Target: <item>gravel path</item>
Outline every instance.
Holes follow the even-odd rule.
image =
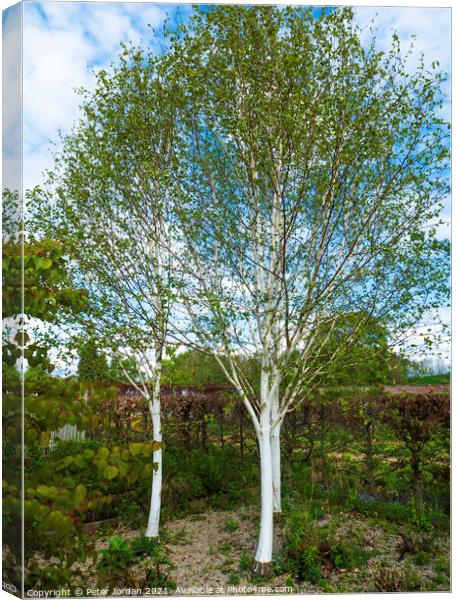
[[[335,515],[325,515],[316,525],[324,528],[332,518],[337,518],[338,524],[335,539],[356,542],[372,554],[364,567],[351,569],[333,568],[326,575],[326,588],[309,582],[295,583],[288,572],[273,578],[268,583],[256,582],[248,568],[255,553],[259,519],[258,508],[254,506],[241,506],[237,510],[227,511],[210,510],[167,522],[163,528],[162,540],[174,565],[170,576],[177,588],[157,592],[161,595],[217,595],[293,593],[313,594],[355,592],[376,592],[375,582],[376,574],[381,567],[399,567],[406,565],[401,559],[398,549],[402,539],[398,532],[386,530],[379,524],[355,514],[339,513]],[[436,575],[430,565],[424,566],[412,565],[413,570],[426,582]],[[114,533],[120,534],[125,539],[136,537],[142,532],[120,526]],[[276,524],[274,535],[275,553],[279,553],[282,545],[282,529]],[[447,537],[434,543],[445,556],[449,549]],[[106,537],[96,541],[98,551],[107,545]],[[96,580],[92,571],[87,580],[95,585]]]
[[[175,569],[172,576],[177,585],[176,594],[192,593],[197,594],[229,594],[258,591],[262,591],[257,588],[280,588],[285,587],[285,576],[276,578],[267,584],[253,584],[249,571],[240,571],[240,556],[249,561],[255,554],[258,520],[258,511],[253,507],[241,507],[235,511],[210,511],[171,522],[167,525],[165,537],[171,540],[167,543]],[[281,529],[275,527],[275,548],[279,550],[281,543]]]

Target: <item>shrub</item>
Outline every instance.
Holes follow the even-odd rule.
[[[167,587],[174,588],[175,584],[170,578],[170,573],[174,565],[167,555],[164,547],[156,540],[142,535],[132,541],[123,539],[118,535],[111,539],[107,548],[101,551],[101,559],[97,565],[97,569],[101,578],[101,583],[110,587],[122,585],[130,587],[137,587],[139,577],[134,577],[131,567],[141,564],[144,573],[141,583],[150,587]]]
[[[149,587],[154,588],[165,588],[176,589],[176,584],[170,577],[174,565],[167,555],[164,547],[159,544],[155,544],[152,548],[152,565],[147,574],[146,581]]]
[[[310,581],[312,583],[317,583],[321,577],[321,561],[318,547],[310,546],[304,550],[300,558],[298,575],[301,579]]]
[[[440,509],[434,509],[425,505],[419,513],[416,509],[415,503],[412,501],[406,504],[396,501],[378,499],[367,495],[352,495],[348,504],[347,508],[352,511],[356,511],[365,516],[370,517],[382,518],[388,521],[402,525],[409,524],[423,531],[429,531],[434,528],[448,528],[448,518]]]
[[[107,548],[102,550],[101,551],[101,559],[99,565],[102,568],[107,567],[120,569],[131,564],[135,560],[135,556],[131,548],[131,544],[128,540],[123,540],[120,535],[116,535],[110,540]]]
[[[449,577],[450,573],[450,566],[449,559],[446,557],[441,556],[436,559],[434,567],[436,573]]]
[[[408,508],[402,503],[395,501],[385,501],[364,495],[359,495],[355,496],[352,496],[347,507],[352,511],[356,511],[365,516],[370,517],[380,517],[396,523],[403,523],[408,521]]]
[[[418,394],[410,393],[404,393],[396,395],[386,395],[383,399],[383,405],[382,418],[395,432],[409,453],[409,460],[411,472],[410,485],[414,495],[415,505],[418,513],[422,512],[424,504],[424,476],[423,471],[424,453],[427,443],[439,436],[446,438],[449,429],[450,409],[449,393],[440,393],[427,389],[423,392]]]
[[[445,588],[446,592],[449,588],[449,578],[443,575],[439,574],[433,578],[433,584],[435,584],[435,586],[439,586],[439,588]],[[433,591],[435,590],[430,590]]]
[[[332,546],[331,551],[331,559],[336,568],[346,568],[351,569],[363,566],[366,562],[370,555],[370,553],[364,550],[359,545],[349,544],[346,540],[341,540]]]
[[[133,527],[141,525],[145,518],[145,515],[140,504],[136,500],[130,499],[122,499],[115,507],[115,515],[119,517],[123,522],[127,522],[129,524]]]
[[[97,567],[103,585],[114,586],[122,583],[129,587],[131,583],[130,567],[136,562],[137,558],[131,547],[131,543],[127,540],[123,540],[121,536],[117,535],[112,538],[109,542],[108,548],[101,550],[101,559],[98,564]]]
[[[169,446],[164,454],[164,471],[168,474],[163,486],[163,516],[171,515],[175,517],[187,514],[194,509],[191,503],[204,499],[210,507],[229,509],[242,501],[247,502],[250,497],[247,490],[257,484],[258,476],[254,462],[245,461],[243,467],[240,462],[238,449],[227,445],[223,449],[209,444],[206,453],[196,447],[186,451],[181,447]],[[148,506],[150,491],[150,481],[141,482],[141,495],[144,506]]]
[[[298,505],[293,507],[285,517],[286,524],[285,533],[285,543],[284,548],[286,561],[290,569],[299,580],[308,580],[315,583],[321,578],[321,561],[316,530],[313,522],[308,512]]]
[[[155,538],[150,538],[142,534],[137,538],[130,542],[131,550],[135,557],[143,557],[154,556],[157,549],[158,544],[158,540]]]
[[[299,580],[307,580],[315,584],[322,578],[322,567],[329,568],[346,568],[350,569],[364,565],[371,554],[363,549],[356,540],[347,541],[336,537],[338,522],[334,521],[324,527],[319,527],[310,515],[309,511],[303,510],[298,504],[285,515],[286,522],[284,551],[285,565]]]

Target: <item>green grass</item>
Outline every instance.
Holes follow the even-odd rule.
[[[450,384],[450,372],[445,374],[430,375],[414,376],[408,378],[408,385],[431,385]]]

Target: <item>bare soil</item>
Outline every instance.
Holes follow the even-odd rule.
[[[401,536],[359,515],[350,515],[346,513],[325,516],[318,524],[323,526],[331,519],[337,517],[339,524],[335,538],[355,541],[371,554],[364,568],[348,569],[332,569],[324,573],[326,583],[325,587],[307,582],[297,583],[289,572],[274,577],[266,583],[255,579],[246,565],[255,553],[259,517],[257,507],[245,506],[236,510],[226,511],[210,510],[167,522],[163,530],[163,542],[166,546],[174,566],[171,576],[176,585],[176,589],[169,588],[160,592],[169,595],[189,595],[290,593],[377,592],[376,579],[380,569],[407,569],[410,578],[416,579],[419,590],[446,590],[446,584],[437,585],[433,581],[437,574],[433,567],[433,561],[422,567],[413,562],[412,557],[402,558],[399,550],[402,540]],[[275,524],[274,541],[275,554],[279,556],[283,542],[283,530],[279,524]],[[434,541],[433,554],[447,555],[449,550],[449,539]],[[123,526],[115,532],[126,538],[134,538],[142,532]],[[99,539],[96,546],[100,549],[107,545],[105,541]]]

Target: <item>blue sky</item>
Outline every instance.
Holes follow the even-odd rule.
[[[118,2],[45,2],[25,1],[24,9],[24,188],[27,189],[41,183],[43,170],[52,166],[52,154],[56,149],[59,129],[67,133],[77,118],[80,99],[73,90],[78,87],[92,88],[94,81],[92,69],[108,66],[118,55],[120,42],[130,42],[152,46],[159,50],[151,26],[159,34],[167,16],[174,21],[187,19],[192,10],[190,5]],[[372,21],[376,23],[377,44],[380,49],[387,49],[394,29],[405,47],[410,43],[412,34],[416,34],[415,51],[411,58],[411,68],[419,59],[420,51],[424,52],[426,65],[437,59],[444,70],[450,71],[451,13],[450,8],[377,7],[357,7],[356,18],[364,30],[363,36],[368,40],[370,36],[369,28]],[[17,34],[18,19],[13,18],[18,11],[11,9],[3,13],[4,39],[4,52],[14,55],[14,39]],[[18,120],[18,103],[6,102],[4,106],[6,121],[12,129]],[[439,228],[439,237],[450,237],[450,226],[444,225]],[[449,221],[450,202],[447,202],[443,215],[444,220]],[[6,160],[6,172],[13,172],[13,162]],[[4,149],[12,155],[14,149],[5,144]],[[448,104],[445,108],[446,117],[451,118]],[[448,311],[443,309],[443,317],[448,320]],[[4,177],[4,185],[9,180]]]

